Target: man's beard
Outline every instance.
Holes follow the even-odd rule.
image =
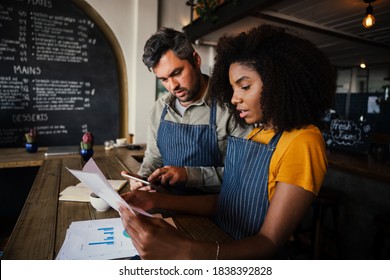
[[[181,102],[185,102],[194,101],[198,100],[200,98],[199,94],[200,96],[201,83],[199,78],[198,81],[194,86],[192,89],[185,89],[187,92],[186,96],[184,96],[184,99],[178,98]]]

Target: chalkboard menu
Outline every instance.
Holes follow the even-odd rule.
[[[366,122],[356,122],[351,120],[333,119],[330,122],[329,130],[323,133],[326,143],[328,147],[343,150],[354,152],[363,153],[367,153],[369,149],[369,139],[372,129],[370,124]]]
[[[96,144],[101,144],[107,139],[116,139],[120,134],[120,108],[121,98],[117,61],[112,46],[99,27],[74,1],[66,0],[0,0],[0,134],[0,147],[20,147],[25,142],[24,135],[30,128],[36,127],[38,134],[38,142],[39,146],[78,145],[85,130],[93,133]]]

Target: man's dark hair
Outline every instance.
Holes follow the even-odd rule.
[[[154,34],[148,39],[144,47],[143,62],[150,71],[159,62],[161,58],[168,50],[172,50],[178,58],[188,60],[191,64],[191,65],[195,66],[194,57],[193,55],[195,51],[189,39],[185,35],[184,33],[175,30],[171,28],[162,27]]]

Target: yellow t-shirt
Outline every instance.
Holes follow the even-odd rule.
[[[319,129],[315,125],[310,125],[305,128],[283,133],[272,156],[269,169],[268,190],[269,200],[271,200],[275,192],[276,182],[283,182],[299,186],[317,195],[321,187],[327,168],[327,161],[325,145],[322,135]],[[268,144],[271,139],[275,134],[273,130],[261,130],[261,128],[256,128],[248,135],[248,139],[252,138],[251,140],[265,144]]]

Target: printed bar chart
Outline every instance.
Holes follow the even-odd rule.
[[[104,228],[97,228],[97,232],[98,231],[102,232],[105,238],[102,241],[90,242],[87,244],[92,246],[97,245],[114,245],[114,228],[112,227],[106,227]],[[110,236],[107,236],[108,235]]]
[[[84,259],[94,260],[101,259],[115,259],[132,258],[138,255],[138,253],[133,244],[130,237],[126,232],[120,218],[113,218],[109,219],[101,219],[82,221],[75,221],[70,225],[62,247],[56,258],[57,259],[67,260]]]

